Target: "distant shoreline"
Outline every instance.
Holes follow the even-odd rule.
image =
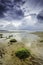
[[[43,31],[35,31],[23,30],[0,30],[0,33],[22,33],[27,32],[28,33],[39,32],[43,32]]]

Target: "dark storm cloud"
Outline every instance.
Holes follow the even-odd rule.
[[[16,10],[16,12],[17,16],[22,17],[24,16],[24,12],[20,9],[18,10]]]
[[[0,2],[0,17],[4,17],[3,11],[4,13],[6,10],[4,5]]]
[[[19,3],[23,5],[25,2],[25,0],[14,0],[15,5],[17,3]]]
[[[39,30],[43,29],[43,10],[42,12],[43,8],[43,0],[0,0],[0,29],[8,29],[6,30],[10,29],[9,30],[13,29],[13,30],[17,29],[24,30]],[[4,19],[1,19],[2,18]],[[38,20],[38,21],[37,22],[37,20]]]
[[[30,9],[33,6],[33,9],[34,9],[34,7],[36,7],[37,8],[39,6],[40,7],[40,6],[43,6],[43,0],[28,0],[26,1],[26,0],[0,0],[0,18],[6,17],[6,15],[10,17],[7,17],[7,18],[12,17],[13,19],[21,19],[24,16],[24,12],[23,9],[21,9],[21,6],[23,6],[25,3],[28,2],[28,6],[30,5]],[[4,13],[6,14],[5,16]],[[9,13],[7,13],[8,11]],[[9,15],[7,15],[7,14],[9,14]],[[14,12],[12,13],[12,12]],[[37,5],[38,5],[38,6]],[[24,7],[25,7],[25,6]],[[36,7],[37,6],[37,7]],[[28,8],[29,8],[29,7]],[[26,10],[25,10],[26,11]],[[17,17],[18,16],[18,17]]]
[[[6,17],[6,15],[8,16],[11,17],[18,19],[18,18],[22,18],[24,14],[24,13],[21,8],[21,7],[25,2],[25,0],[0,0],[0,18],[5,17]],[[9,15],[7,15],[7,12],[10,12],[8,13]],[[4,13],[6,14],[5,16]],[[13,12],[13,13],[12,14],[12,12]],[[19,17],[16,17],[17,16]]]
[[[43,10],[40,12],[39,13],[37,16],[38,21],[39,23],[43,23]]]

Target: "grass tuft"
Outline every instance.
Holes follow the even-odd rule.
[[[15,54],[19,59],[24,59],[28,58],[31,54],[30,53],[27,49],[24,48],[20,48],[22,49],[17,50]]]

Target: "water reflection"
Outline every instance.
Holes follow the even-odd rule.
[[[41,47],[39,47],[39,42],[36,41],[41,37],[38,37],[38,35],[27,33],[23,32],[25,33],[3,33],[3,37],[5,38],[0,39],[0,42],[5,43],[6,43],[10,40],[9,39],[5,39],[7,35],[8,38],[10,36],[8,35],[13,35],[12,39],[13,38],[15,38],[18,42],[22,42],[26,45],[25,46],[29,48],[30,46],[30,48],[35,55],[37,55],[37,57],[41,57],[39,58],[43,59],[43,48]],[[10,39],[11,39],[11,38],[10,37]],[[41,44],[41,43],[40,42],[40,44]]]

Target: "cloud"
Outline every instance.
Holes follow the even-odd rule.
[[[9,30],[7,29],[11,30],[14,29],[12,30],[17,30],[15,29],[20,30],[20,29],[27,30],[25,29],[30,30],[39,30],[37,29],[41,30],[43,27],[43,23],[42,25],[43,21],[43,0],[26,0],[28,1],[24,0],[0,0],[0,29],[5,29]],[[1,18],[2,18],[2,19],[1,20]]]
[[[14,20],[8,21],[4,20],[2,21],[1,19],[0,28],[0,29],[9,30],[24,30],[37,31],[42,31],[43,29],[43,24],[37,23],[36,15],[33,14],[28,16],[25,18],[24,16],[24,19],[20,20]]]
[[[22,9],[16,10],[6,11],[8,12],[3,14],[6,16],[5,19],[10,20],[16,20],[14,19],[18,20],[16,19],[22,19],[24,16],[24,14],[22,10],[20,10]]]
[[[10,22],[5,20],[2,20],[1,18],[0,23],[0,27],[4,27],[3,28],[9,24],[10,24]]]
[[[23,23],[29,26],[33,26],[37,23],[36,14],[31,14],[29,15],[25,17],[24,17],[23,21],[25,22]]]
[[[38,21],[39,23],[43,23],[43,9],[42,12],[41,10],[37,16]]]
[[[0,0],[0,18],[4,18],[9,19],[7,18],[12,19],[20,19],[24,16],[24,12],[22,11],[21,7],[25,2],[25,0]]]
[[[33,5],[38,6],[43,6],[43,0],[28,0],[28,2],[32,4],[33,3],[32,7]]]
[[[23,5],[25,2],[25,0],[14,0],[14,3],[18,3]]]
[[[17,20],[13,21],[15,20],[11,21],[13,20],[9,21],[3,20],[4,21],[0,20],[0,28],[3,29],[1,28],[8,30],[13,30],[20,29],[18,28],[22,25],[22,21],[20,20],[21,21]]]
[[[19,28],[22,24],[22,22],[12,22],[12,25],[16,27],[17,28]]]
[[[4,16],[3,12],[5,11],[5,5],[4,7],[1,3],[0,6],[0,18],[3,18]]]

